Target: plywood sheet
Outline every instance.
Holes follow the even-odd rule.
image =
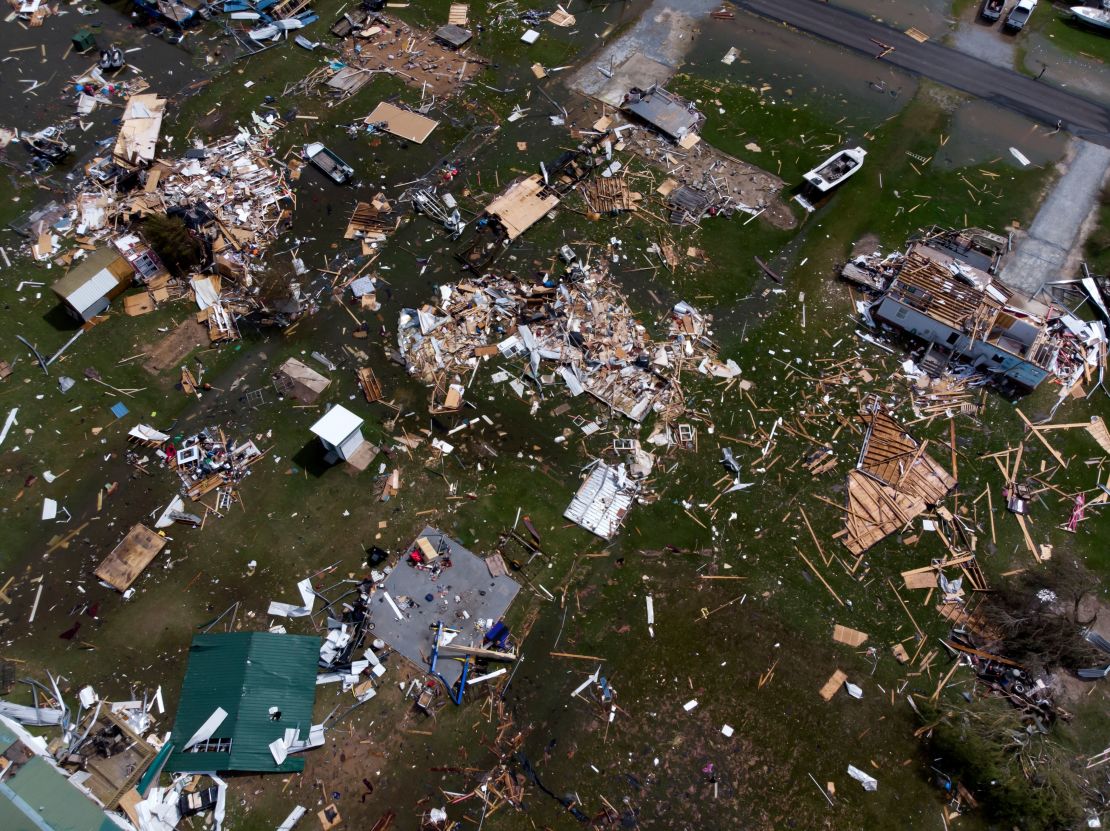
[[[861,631],[837,624],[834,626],[833,637],[834,641],[852,646],[860,646],[869,639],[867,634]]]
[[[419,114],[401,108],[389,102],[381,102],[377,106],[365,120],[367,124],[384,122],[386,131],[405,139],[419,144],[423,143],[438,125],[438,121]]]
[[[842,670],[837,669],[819,691],[820,696],[824,701],[828,702],[843,685],[847,679],[847,675]]]
[[[166,544],[165,538],[141,524],[136,524],[124,538],[94,571],[96,576],[121,592],[126,590],[150,563]]]

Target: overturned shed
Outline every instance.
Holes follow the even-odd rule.
[[[439,41],[448,46],[455,49],[459,49],[472,39],[473,33],[462,26],[454,24],[448,24],[439,28],[435,33],[435,38]]]
[[[304,404],[313,404],[330,384],[330,380],[295,358],[290,358],[281,365],[275,376],[275,384],[282,393],[288,395]]]
[[[695,132],[703,120],[703,116],[693,104],[655,84],[646,89],[632,88],[626,96],[622,109],[640,119],[675,141],[679,141],[689,134]]]

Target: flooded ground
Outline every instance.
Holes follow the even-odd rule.
[[[128,64],[123,70],[104,76],[112,84],[130,84],[141,78],[150,86],[147,90],[166,97],[177,96],[205,76],[203,46],[210,36],[193,36],[176,46],[150,34],[151,27],[138,25],[139,19],[125,12],[121,6],[98,2],[83,7],[94,13],[86,15],[78,13],[75,6],[63,7],[60,14],[49,16],[33,35],[14,23],[0,23],[0,53],[8,56],[0,66],[4,81],[0,88],[0,126],[33,132],[49,126],[62,127],[66,140],[77,148],[67,163],[49,172],[56,181],[90,153],[98,141],[114,133],[127,94],[101,88],[100,93],[112,103],[99,105],[89,116],[76,116],[77,94],[73,80],[95,68],[100,50],[115,44],[124,50]],[[75,33],[86,28],[95,35],[96,47],[83,55],[74,51],[72,40]],[[28,164],[29,156],[21,147],[13,146],[7,149],[7,159],[18,168]]]

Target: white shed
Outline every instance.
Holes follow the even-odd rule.
[[[336,405],[327,411],[310,429],[328,450],[333,452],[340,458],[346,461],[357,451],[364,441],[361,431],[363,419],[340,405]]]

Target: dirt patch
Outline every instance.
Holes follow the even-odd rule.
[[[868,256],[880,250],[880,239],[876,234],[870,233],[862,237],[854,243],[851,253],[851,258],[853,259],[859,256]]]
[[[634,125],[622,132],[623,147],[659,172],[658,181],[651,181],[650,191],[652,196],[658,195],[657,188],[667,180],[673,183],[668,193],[673,194],[678,187],[685,186],[702,195],[714,211],[736,208],[745,213],[761,212],[761,216],[776,228],[787,229],[795,227],[797,223],[795,216],[781,198],[783,183],[780,178],[748,163],[735,158],[702,140],[687,150],[648,129]],[[665,201],[674,196],[662,196]]]
[[[180,362],[194,349],[209,344],[208,327],[196,321],[194,317],[189,317],[158,342],[143,365],[144,370],[152,374],[157,375]]]

